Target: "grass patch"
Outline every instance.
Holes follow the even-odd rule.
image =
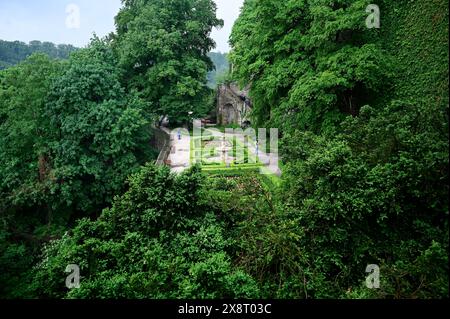
[[[207,167],[202,167],[202,172],[209,175],[214,176],[237,176],[249,173],[259,173],[260,171],[260,167],[241,167],[227,168],[225,169],[221,168]]]

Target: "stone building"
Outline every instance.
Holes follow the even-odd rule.
[[[235,124],[244,127],[248,126],[250,123],[251,102],[248,96],[248,89],[240,90],[238,85],[232,83],[227,84],[222,84],[218,86],[217,97],[217,123],[220,125],[226,125]]]

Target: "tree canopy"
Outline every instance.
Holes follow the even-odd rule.
[[[447,8],[444,1],[434,2],[382,1],[383,23],[380,30],[366,28],[366,1],[306,1],[246,0],[240,16],[233,29],[231,40],[233,49],[229,56],[234,65],[234,77],[244,85],[251,84],[250,94],[254,101],[253,117],[262,125],[281,128],[283,175],[279,198],[283,225],[289,229],[290,241],[300,256],[287,258],[283,283],[290,286],[290,290],[279,290],[291,297],[338,298],[426,298],[432,296],[448,296],[448,233],[448,69]],[[381,290],[368,290],[361,281],[360,273],[368,263],[380,265],[383,276]],[[413,14],[422,17],[412,25],[410,18]],[[433,20],[433,32],[427,27]],[[295,278],[300,272],[304,281]]]
[[[225,171],[194,166],[183,173],[173,173],[168,166],[155,166],[155,151],[150,146],[149,133],[156,118],[166,115],[177,124],[186,121],[191,110],[197,118],[213,109],[207,101],[215,92],[207,86],[207,73],[225,68],[225,55],[209,53],[214,46],[210,30],[223,24],[216,16],[216,6],[212,0],[125,0],[116,20],[116,32],[103,39],[93,38],[88,46],[71,54],[67,60],[54,59],[40,52],[0,72],[0,298],[273,298],[336,299],[359,298],[448,298],[449,217],[448,30],[448,0],[380,0],[382,28],[366,28],[367,0],[246,0],[231,35],[233,72],[226,76],[251,90],[253,124],[279,129],[281,178],[235,167]],[[366,285],[367,268],[376,265],[380,271],[380,288],[372,289]],[[68,264],[80,267],[80,287],[66,287]]]
[[[227,249],[230,243],[226,238],[218,218],[203,200],[202,176],[196,168],[179,176],[171,173],[168,167],[160,168],[148,164],[128,180],[129,187],[126,193],[116,198],[111,209],[105,209],[97,221],[81,220],[72,232],[46,248],[42,263],[38,266],[35,285],[38,289],[38,294],[43,297],[98,298],[152,298],[159,299],[175,298],[247,298],[255,295],[258,291],[255,281],[242,271],[233,267]],[[69,263],[75,263],[81,266],[80,270],[84,277],[82,287],[68,292],[60,275],[60,271]]]
[[[72,52],[78,49],[72,45],[62,44],[56,45],[50,42],[32,41],[28,44],[18,41],[13,42],[9,41],[0,40],[0,70],[15,65],[24,60],[32,54],[35,53],[43,53],[51,57],[51,58],[66,59],[68,58],[71,52]]]
[[[144,115],[144,104],[134,93],[126,94],[119,81],[119,76],[111,49],[99,40],[94,40],[88,49],[77,51],[70,60],[65,72],[54,82],[49,96],[47,114],[56,136],[55,140],[49,142],[53,169],[51,173],[57,182],[53,191],[57,191],[61,199],[66,199],[67,204],[82,205],[81,209],[89,211],[92,205],[96,205],[111,201],[113,196],[122,188],[123,181],[144,159],[145,144],[149,137],[145,127],[148,123]]]
[[[379,46],[366,38],[365,34],[370,32],[365,25],[365,9],[369,2],[365,0],[353,0],[333,2],[325,1],[266,1],[246,0],[241,15],[234,26],[230,41],[233,47],[230,57],[234,67],[234,76],[244,85],[250,82],[252,86],[251,95],[254,106],[253,115],[259,125],[267,124],[288,131],[294,129],[310,130],[318,132],[326,130],[333,132],[333,128],[343,119],[345,114],[358,114],[359,110],[367,101],[367,96],[380,91],[391,72],[387,58]]]
[[[189,119],[189,112],[193,112],[193,116],[198,117],[206,114],[209,110],[206,106],[209,93],[206,81],[207,72],[214,68],[208,54],[216,45],[210,37],[211,28],[223,26],[223,21],[216,18],[216,4],[211,0],[157,0],[155,1],[124,1],[124,5],[116,18],[117,33],[114,37],[114,44],[119,60],[119,65],[124,71],[124,78],[129,89],[136,89],[147,104],[148,112],[158,115],[167,115],[175,122],[182,122]]]

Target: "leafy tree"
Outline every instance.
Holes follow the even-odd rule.
[[[381,30],[367,30],[364,25],[366,1],[290,1],[284,2],[247,0],[232,35],[234,74],[244,84],[250,83],[255,106],[254,115],[261,124],[278,126],[282,133],[283,180],[273,206],[277,213],[265,214],[260,213],[244,224],[245,235],[243,259],[250,274],[258,273],[265,287],[276,287],[269,296],[291,298],[448,298],[448,47],[447,32],[448,9],[445,1],[382,1],[383,23]],[[370,290],[365,287],[365,267],[369,264],[379,264],[381,268],[381,290]],[[274,247],[259,258],[254,258],[253,247]],[[266,227],[251,227],[256,224],[271,225]],[[271,214],[273,222],[264,222]],[[412,21],[414,14],[422,18]]]
[[[254,280],[242,271],[233,267],[226,251],[229,241],[224,237],[221,225],[201,199],[203,195],[202,176],[196,167],[183,175],[171,174],[169,168],[147,165],[129,179],[127,192],[116,198],[111,209],[105,209],[97,221],[81,220],[75,228],[61,239],[47,246],[42,261],[38,266],[35,284],[40,297],[97,298],[222,298],[250,297],[259,294]],[[81,288],[68,291],[64,286],[65,278],[64,272],[66,265],[75,263],[81,267]]]
[[[72,51],[78,50],[74,46],[70,45],[61,44],[56,46],[52,43],[48,42],[32,41],[28,44],[18,41],[11,42],[7,41],[0,40],[0,70],[13,66],[21,62],[34,53],[44,53],[52,58],[67,59]]]
[[[95,38],[87,49],[79,50],[66,63],[56,62],[41,54],[33,55],[24,62],[1,72],[0,77],[0,165],[0,209],[2,226],[0,230],[0,262],[5,273],[0,280],[7,288],[0,294],[10,296],[29,296],[30,266],[43,243],[62,234],[68,223],[80,213],[84,215],[99,212],[124,186],[124,181],[140,164],[153,159],[154,154],[148,145],[149,135],[148,120],[144,117],[142,101],[132,92],[126,94],[119,81],[119,73],[113,52],[107,43]]]
[[[292,230],[300,236],[297,243],[308,262],[303,266],[309,273],[305,290],[309,291],[309,295],[322,298],[349,295],[367,294],[367,289],[363,288],[365,265],[378,263],[382,269],[381,290],[371,292],[370,297],[399,298],[423,298],[448,296],[448,286],[444,283],[448,281],[448,185],[443,185],[442,180],[448,179],[448,142],[438,134],[433,126],[421,132],[415,130],[418,124],[427,121],[426,116],[417,116],[418,106],[394,103],[380,113],[369,107],[362,108],[360,117],[348,119],[343,125],[345,133],[331,140],[305,133],[298,133],[285,140],[284,151],[287,156],[297,159],[284,166],[286,176],[282,192],[282,201],[286,203],[284,210],[288,219],[295,221]],[[435,114],[436,120],[443,114]]]
[[[48,135],[48,121],[45,115],[47,95],[53,80],[61,72],[62,64],[51,60],[43,54],[35,54],[22,63],[0,73],[0,187],[2,207],[13,205],[19,206],[24,205],[32,206],[39,203],[43,198],[39,194],[42,189],[43,174],[45,169],[46,153],[46,143]]]
[[[61,63],[53,61],[43,54],[34,54],[22,63],[7,70],[0,71],[0,230],[0,268],[2,269],[0,277],[0,296],[16,298],[21,297],[30,297],[28,284],[33,276],[30,270],[39,247],[40,241],[58,232],[58,227],[39,227],[49,222],[50,218],[50,211],[44,208],[49,201],[43,176],[46,169],[46,140],[49,127],[45,114],[47,94],[54,78],[60,74],[63,67]]]
[[[296,128],[318,132],[325,131],[333,133],[334,129],[347,114],[357,115],[360,108],[367,102],[365,97],[374,92],[378,92],[383,86],[382,80],[390,75],[389,62],[378,45],[366,41],[364,34],[368,32],[365,23],[365,8],[369,2],[365,0],[344,0],[331,2],[326,0],[306,1],[295,0],[282,2],[274,0],[261,1],[246,0],[241,14],[234,27],[230,40],[233,47],[230,58],[234,65],[235,77],[244,85],[251,83],[251,95],[254,107],[253,115],[258,125],[270,125],[288,131]]]
[[[142,101],[132,92],[127,95],[119,80],[119,74],[113,53],[109,45],[95,38],[90,46],[73,54],[65,71],[54,83],[49,96],[46,114],[51,124],[51,133],[49,141],[51,168],[48,172],[48,178],[52,180],[51,191],[58,199],[54,204],[72,206],[87,212],[100,208],[106,203],[110,202],[115,194],[122,189],[124,180],[141,163],[152,159],[145,151],[150,149],[146,144],[148,137],[147,121],[144,116]]]
[[[124,69],[124,77],[129,89],[137,89],[142,97],[146,100],[148,112],[158,115],[168,115],[173,122],[183,122],[189,119],[188,112],[194,112],[193,116],[202,116],[208,112],[206,101],[209,93],[206,84],[207,72],[213,69],[213,65],[207,54],[216,44],[209,36],[212,28],[222,26],[223,22],[215,17],[216,5],[212,0],[157,0],[155,1],[124,1],[124,6],[116,17],[117,35],[113,37],[115,47],[119,57],[120,66]]]
[[[230,178],[217,176],[209,180],[206,200],[214,209],[221,222],[225,224],[225,235],[234,244],[229,248],[231,256],[234,256],[233,263],[254,278],[259,288],[259,297],[255,294],[254,298],[300,298],[305,296],[303,292],[302,285],[304,274],[298,260],[303,257],[296,242],[298,235],[292,231],[292,222],[285,218],[283,211],[283,206],[277,197],[272,184],[265,180],[263,175],[255,174],[247,174]],[[295,289],[298,285],[300,291]],[[290,276],[290,282],[286,279]]]

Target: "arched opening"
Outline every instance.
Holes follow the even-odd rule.
[[[234,106],[230,103],[229,103],[224,106],[223,123],[225,125],[233,124],[236,123],[236,112]]]

